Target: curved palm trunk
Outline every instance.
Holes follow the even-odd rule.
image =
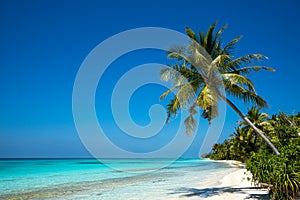
[[[229,105],[230,105],[237,114],[252,127],[255,132],[265,141],[274,152],[276,155],[280,155],[279,151],[276,148],[264,134],[249,120],[235,105],[228,99],[222,95],[220,95],[223,100]]]

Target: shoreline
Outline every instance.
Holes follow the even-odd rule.
[[[18,192],[13,192],[0,195],[0,199],[70,199],[125,199],[153,199],[194,200],[199,199],[216,200],[255,199],[270,199],[261,197],[267,197],[267,190],[258,190],[246,179],[242,178],[247,176],[243,173],[247,170],[243,169],[242,163],[235,161],[215,161],[207,159],[208,162],[203,162],[185,161],[180,163],[177,167],[161,169],[155,173],[146,174],[134,176],[122,176],[113,171],[109,179],[103,179],[102,175],[98,178],[88,179],[92,174],[92,178],[98,173],[103,173],[101,168],[95,171],[95,166],[87,162],[85,165],[92,167],[91,171],[82,168],[82,164],[75,163],[80,168],[75,168],[85,179],[72,179],[64,183],[57,183],[49,186],[37,187],[33,184],[33,191],[25,190]],[[67,170],[62,173],[57,175],[67,178],[65,174],[74,174]],[[53,165],[43,165],[40,164],[43,169],[47,166],[53,168]],[[46,177],[53,177],[53,173],[49,173]],[[17,184],[28,183],[28,181],[22,181]],[[74,167],[74,163],[67,163],[69,165]],[[42,174],[42,179],[46,174]],[[6,182],[11,184],[13,182]]]
[[[262,189],[255,187],[251,181],[247,179],[247,177],[251,178],[251,174],[245,169],[245,164],[238,161],[230,160],[221,160],[215,161],[213,160],[211,161],[225,163],[236,169],[228,174],[226,172],[215,175],[220,177],[218,182],[214,184],[195,185],[191,185],[192,190],[186,191],[185,194],[169,199],[176,200],[198,200],[202,199],[211,200],[245,200],[243,199],[252,200],[257,200],[259,199],[270,200],[267,189]]]

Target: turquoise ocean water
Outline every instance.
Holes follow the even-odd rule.
[[[217,182],[217,174],[227,172],[234,170],[224,163],[218,163],[203,159],[180,159],[162,169],[149,171],[149,169],[154,169],[162,163],[169,163],[168,159],[117,159],[105,160],[105,163],[111,163],[120,170],[113,169],[106,165],[95,159],[2,159],[0,162],[0,199],[141,199],[145,198],[160,199],[164,199],[176,193],[182,188],[195,184],[212,184]],[[134,173],[123,172],[124,167]],[[148,172],[146,173],[135,173],[137,172]]]

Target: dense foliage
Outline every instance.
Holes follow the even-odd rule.
[[[282,113],[274,115],[270,118],[264,113],[259,113],[259,109],[253,108],[248,111],[248,116],[270,139],[280,152],[280,155],[274,155],[267,145],[260,140],[245,123],[240,122],[234,134],[222,144],[215,144],[213,148],[213,152],[209,157],[213,159],[231,159],[246,162],[246,167],[252,174],[252,180],[257,184],[270,185],[270,193],[273,199],[296,199],[297,195],[299,198],[300,186],[300,113],[288,116]]]
[[[256,135],[253,130],[248,124],[243,121],[240,121],[236,130],[230,137],[230,139],[226,140],[221,144],[215,144],[213,147],[213,152],[210,156],[211,159],[220,160],[238,160],[244,162],[249,158],[251,152],[258,152],[258,151],[263,143],[261,138]],[[248,111],[247,116],[254,124],[257,127],[261,130],[266,133],[271,129],[272,129],[271,125],[269,121],[267,121],[268,115],[265,113],[259,113],[259,109],[253,107]]]

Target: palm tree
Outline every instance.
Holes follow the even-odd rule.
[[[262,130],[265,126],[271,126],[271,124],[267,121],[269,117],[267,113],[261,112],[260,113],[260,109],[253,106],[254,107],[250,107],[252,108],[248,110],[247,114],[247,118],[258,128]],[[254,129],[251,129],[250,125],[244,121],[241,121],[240,124],[243,129],[246,129],[249,135],[252,134],[253,130]]]
[[[258,151],[260,147],[260,142],[262,141],[256,142],[261,138],[258,138],[257,134],[253,134],[254,130],[252,128],[248,123],[244,121],[240,121],[235,133],[234,134],[232,138],[233,142],[235,143],[233,149],[237,149],[238,151],[240,148],[241,155],[244,157],[241,159],[247,159],[249,156],[249,152],[258,152]],[[267,130],[274,129],[268,119],[268,114],[261,112],[263,113],[261,113],[259,108],[253,107],[247,111],[247,118],[260,130]]]
[[[161,100],[174,91],[176,94],[167,106],[167,111],[168,117],[166,123],[169,121],[171,116],[176,114],[180,108],[189,108],[190,115],[186,118],[185,122],[187,134],[192,134],[196,129],[197,123],[192,115],[197,114],[197,108],[203,111],[202,116],[210,121],[218,116],[218,101],[223,100],[270,146],[276,155],[280,155],[278,151],[265,135],[251,122],[225,94],[242,100],[246,103],[251,103],[261,108],[267,106],[266,101],[258,95],[255,90],[252,81],[246,77],[252,71],[266,70],[275,71],[271,68],[263,66],[248,66],[256,61],[259,61],[267,57],[261,54],[250,54],[237,58],[232,57],[232,52],[236,44],[241,38],[240,36],[232,40],[222,48],[221,42],[221,35],[227,27],[226,25],[214,34],[216,23],[213,23],[205,34],[200,32],[198,36],[189,28],[186,28],[186,32],[192,42],[187,46],[179,46],[171,48],[168,53],[169,58],[175,59],[175,63],[166,68],[161,69],[160,74],[160,78],[165,81],[172,80],[174,87],[168,90],[161,95]]]
[[[267,113],[261,112],[260,113],[260,109],[255,107],[253,107],[247,111],[247,117],[260,131],[274,129],[268,119],[269,117]],[[253,133],[254,130],[252,128],[247,122],[241,120],[240,125],[245,132],[247,137],[251,137],[252,146],[253,145],[255,145],[257,138]]]

